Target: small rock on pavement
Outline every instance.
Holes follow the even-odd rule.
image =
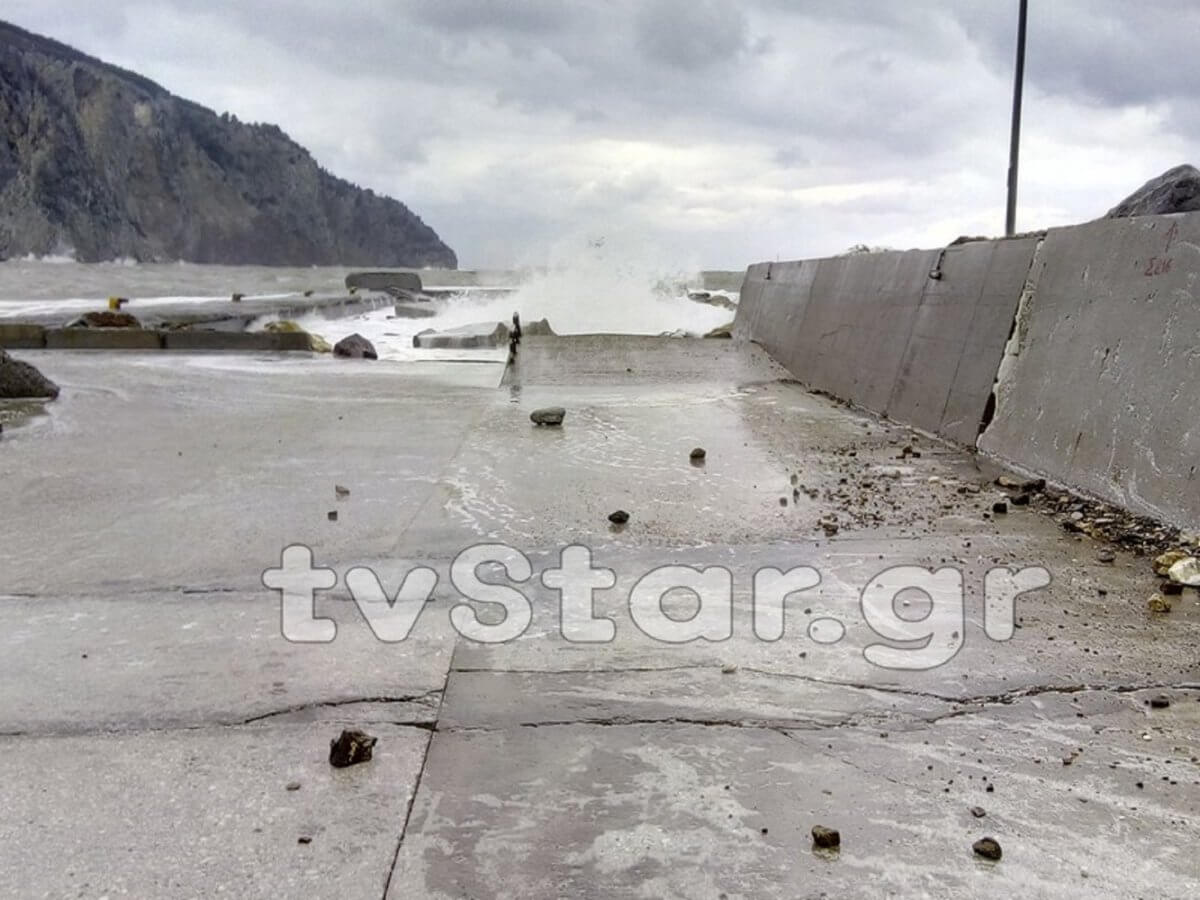
[[[689,457],[692,462],[700,462],[706,460],[706,449],[698,447],[691,450]]]
[[[608,520],[615,525],[624,525],[630,520],[630,514],[623,510],[617,510],[609,515]]]
[[[355,333],[344,338],[335,344],[333,350],[333,356],[348,358],[358,358],[374,360],[379,359],[376,350],[371,342],[360,334]]]
[[[1149,706],[1153,709],[1165,709],[1170,707],[1171,703],[1170,698],[1164,695],[1156,695],[1149,700]]]
[[[329,761],[334,768],[344,768],[370,761],[373,756],[373,749],[378,739],[360,730],[344,730],[339,737],[331,741]]]
[[[1154,561],[1154,568],[1155,574],[1165,577],[1168,575],[1169,571],[1175,564],[1188,558],[1190,554],[1186,551],[1182,550],[1171,550],[1157,557]]]
[[[338,512],[335,510],[330,510],[327,514],[328,521],[333,522],[338,522]]]
[[[530,418],[535,425],[542,426],[561,426],[565,417],[565,409],[561,407],[550,407],[535,410],[531,413]]]
[[[1150,597],[1147,604],[1150,612],[1163,614],[1170,613],[1173,607],[1172,601],[1166,596],[1156,593]]]
[[[998,501],[993,504],[992,511],[997,514],[1008,514],[1008,503],[1004,501]]]
[[[301,783],[298,781],[291,781],[286,786],[286,791],[293,792],[301,790]]]
[[[836,849],[840,848],[840,833],[838,830],[819,825],[812,827],[812,836],[814,847],[821,849]]]
[[[1112,551],[1106,550],[1102,550],[1097,554],[1097,558],[1100,563],[1107,564],[1112,564],[1115,560],[1115,555]]]
[[[973,806],[975,807],[971,807],[970,811],[973,817],[978,818],[982,818],[986,816],[986,812],[983,808],[978,806]]]
[[[1186,586],[1200,588],[1200,560],[1190,556],[1179,560],[1171,566],[1168,572],[1168,576],[1172,582]]]
[[[994,838],[986,837],[976,841],[973,845],[973,850],[976,855],[991,860],[997,861],[1001,859],[1002,855],[1002,851],[998,842]]]
[[[341,485],[335,485],[335,492],[336,496],[340,497],[344,497],[349,496],[351,490]]]
[[[733,674],[737,672],[739,667],[736,663],[727,663],[722,666],[721,670],[723,674]]]

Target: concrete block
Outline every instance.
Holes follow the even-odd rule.
[[[1095,222],[1051,231],[1046,235],[1035,291],[1019,317],[1014,354],[1005,360],[998,389],[996,419],[981,438],[980,449],[993,457],[1189,529],[1200,524],[1200,299],[1200,213]]]
[[[9,349],[41,349],[46,345],[45,327],[35,324],[10,323],[0,323],[0,348]]]
[[[163,348],[163,332],[146,329],[57,328],[46,330],[46,349],[91,350],[159,350]]]
[[[890,398],[884,411],[893,419],[974,446],[1016,312],[1017,303],[1031,268],[1037,237],[1007,241],[980,241],[947,248],[939,266],[942,278],[927,280]]]
[[[345,284],[348,289],[353,289],[388,292],[392,290],[398,290],[406,292],[422,292],[423,288],[421,276],[414,272],[400,271],[377,271],[373,272],[352,272],[345,277]]]

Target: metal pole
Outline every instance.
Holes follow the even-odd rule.
[[[1020,0],[1015,81],[1014,86],[1009,169],[1006,226],[1006,235],[1012,237],[1016,232],[1016,216],[1020,139],[1026,42],[1028,0]]]

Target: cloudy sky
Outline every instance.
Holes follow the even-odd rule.
[[[457,250],[464,267],[546,262],[574,242],[594,237],[646,248],[677,264],[719,268],[839,252],[858,242],[903,248],[940,245],[961,234],[996,234],[1003,226],[1017,0],[204,0],[54,0],[5,0],[3,18],[150,77],[174,92],[245,120],[278,123],[334,173],[405,201]],[[1029,229],[1095,218],[1151,176],[1183,161],[1200,162],[1200,66],[1194,48],[1200,5],[1188,0],[1031,0],[1019,228]]]

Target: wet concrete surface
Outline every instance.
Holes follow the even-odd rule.
[[[7,789],[0,890],[11,896],[177,895],[399,897],[1191,897],[1200,893],[1200,766],[1200,601],[1187,590],[1168,617],[1146,611],[1155,583],[1147,560],[1119,550],[1113,564],[1098,562],[1099,545],[1028,508],[990,514],[999,493],[966,453],[807,393],[761,353],[729,342],[579,338],[529,342],[503,387],[498,364],[404,366],[303,359],[22,353],[65,389],[46,414],[7,429],[0,444],[0,530],[5,561],[0,592],[0,774]],[[863,654],[885,640],[868,623],[863,589],[886,567],[960,567],[964,581],[953,654],[940,667],[913,671],[879,668]],[[461,599],[448,570],[461,549],[499,540],[528,556],[531,624],[521,639],[491,646],[457,636],[449,618]],[[668,564],[727,568],[733,587],[729,637],[668,645],[641,632],[627,601],[641,575]],[[333,644],[291,644],[280,635],[280,600],[260,579],[293,542],[344,577],[316,606],[339,625]],[[563,639],[557,594],[539,580],[568,543],[586,544],[617,582],[594,596],[595,616],[612,618],[614,640],[592,644]],[[349,567],[370,565],[389,594],[421,563],[440,575],[408,641],[377,641],[344,584]],[[757,638],[752,579],[763,568],[815,567],[821,584],[788,599],[785,636],[773,643]],[[1009,566],[1045,566],[1053,583],[1019,598],[1011,641],[988,637],[982,586],[989,570]],[[327,766],[327,741],[352,725],[381,737],[374,762],[339,773]],[[809,830],[819,823],[842,831],[840,853],[814,852]],[[529,411],[552,404],[568,408],[562,429],[534,428]],[[997,864],[974,857],[970,845],[986,834],[1004,847]],[[669,594],[663,607],[685,619],[695,600]],[[939,640],[947,638],[945,605],[929,611]],[[632,515],[620,529],[606,519],[618,507]],[[702,467],[687,458],[695,445],[708,450]]]

